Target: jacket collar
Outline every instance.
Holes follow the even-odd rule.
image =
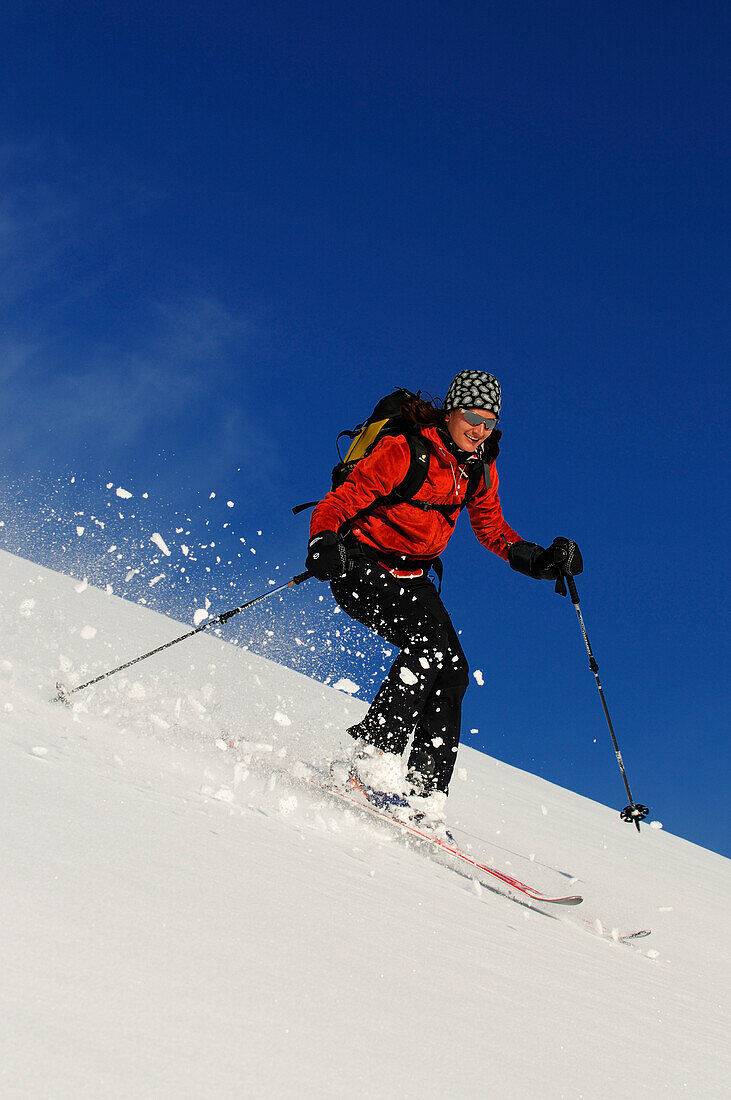
[[[440,445],[446,452],[456,459],[459,466],[470,466],[484,461],[483,450],[483,444],[474,452],[464,451],[457,446],[447,430],[439,427],[425,429],[424,434]]]

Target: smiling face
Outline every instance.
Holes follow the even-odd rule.
[[[480,425],[473,425],[465,417],[462,409],[449,411],[446,417],[446,426],[452,439],[458,448],[464,451],[474,453],[490,434],[497,422],[491,413],[483,409],[468,409],[467,412],[472,419],[479,417]]]

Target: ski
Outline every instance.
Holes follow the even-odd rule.
[[[275,766],[268,762],[264,770],[267,774],[279,776],[287,782],[312,788],[320,793],[393,828],[400,828],[425,848],[430,847],[458,861],[452,868],[458,870],[464,865],[460,873],[470,876],[479,882],[481,876],[488,876],[488,881],[482,884],[494,889],[496,880],[503,885],[536,902],[570,907],[581,904],[584,899],[579,895],[550,895],[538,890],[508,874],[480,862],[459,848],[456,842],[448,842],[428,833],[409,822],[400,820],[387,811],[366,800],[365,792],[354,786],[351,791],[334,784],[326,772],[309,764],[299,764],[296,771]],[[567,918],[563,920],[602,938],[629,945],[652,934],[650,929],[623,931],[606,925],[598,919],[592,920],[581,916],[578,923]],[[219,748],[236,748],[236,742],[220,740]]]
[[[485,875],[537,902],[556,905],[573,906],[582,903],[583,899],[580,895],[553,896],[548,895],[509,875],[479,862],[455,844],[429,834],[409,822],[402,821],[354,793],[329,784],[312,776],[306,777],[310,784],[323,792],[379,820],[405,832],[419,841],[432,847],[450,856],[471,868],[478,880],[481,875]]]

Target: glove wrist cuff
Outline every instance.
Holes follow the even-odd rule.
[[[537,579],[537,574],[535,570],[535,563],[538,556],[544,549],[535,543],[520,541],[511,545],[509,549],[508,561],[511,568],[520,573]]]

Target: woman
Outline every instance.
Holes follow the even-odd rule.
[[[379,504],[405,477],[412,454],[405,434],[387,435],[356,466],[346,481],[317,504],[312,516],[306,566],[317,579],[330,581],[334,597],[343,610],[400,650],[363,720],[347,731],[356,739],[356,751],[345,773],[372,800],[401,807],[400,812],[437,831],[444,831],[444,807],[460,739],[461,703],[469,681],[469,668],[455,629],[428,572],[447,545],[460,509],[466,506],[477,539],[518,571],[536,578],[555,579],[568,552],[572,557],[572,572],[581,572],[580,554],[571,540],[558,539],[547,549],[521,539],[502,517],[495,463],[499,449],[500,385],[493,375],[477,371],[460,371],[452,381],[441,409],[414,396],[401,412],[428,445],[429,463],[426,480],[410,501]]]

